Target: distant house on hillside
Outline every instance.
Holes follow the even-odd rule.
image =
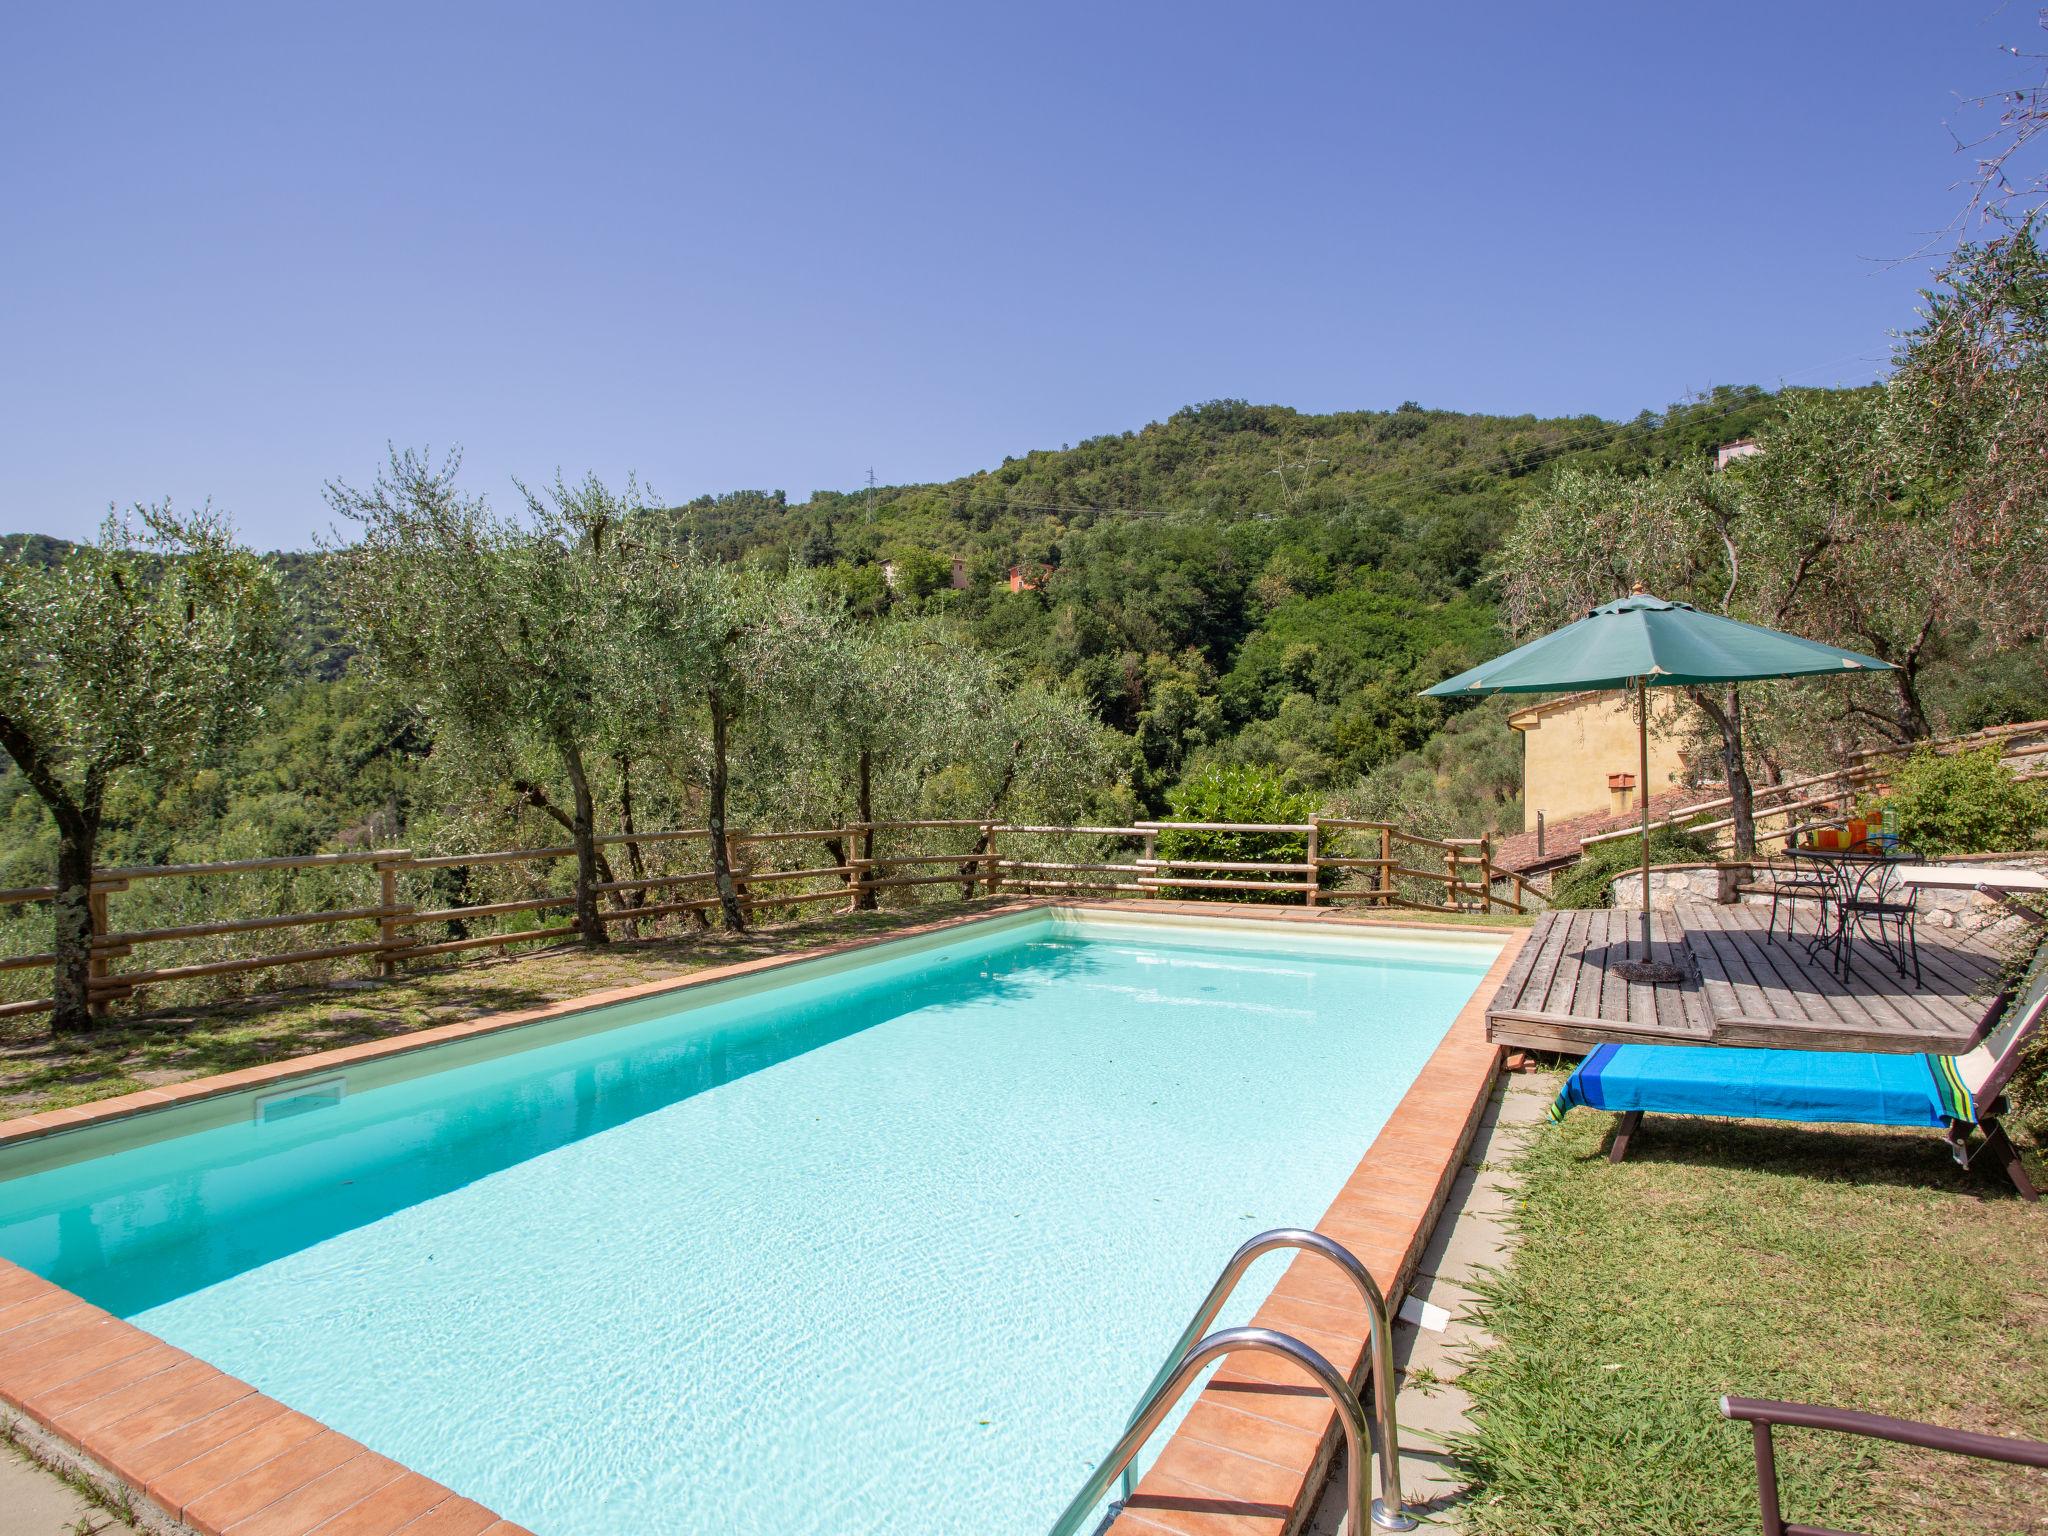
[[[1762,445],[1753,439],[1743,438],[1723,445],[1716,450],[1715,470],[1725,469],[1730,463],[1740,459],[1761,455],[1764,451]]]
[[[1632,700],[1625,692],[1595,691],[1570,694],[1536,703],[1510,714],[1509,723],[1523,739],[1525,830],[1534,831],[1539,813],[1551,824],[1590,814],[1622,815],[1639,808],[1639,744]],[[1648,793],[1655,797],[1688,777],[1688,765],[1682,752],[1689,709],[1670,689],[1652,690]]]
[[[955,590],[966,590],[970,584],[966,557],[954,555],[951,561],[950,586]]]
[[[1052,568],[1043,564],[1012,565],[1008,572],[1008,589],[1013,593],[1038,590],[1051,576]]]

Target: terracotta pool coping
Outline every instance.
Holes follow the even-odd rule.
[[[127,1490],[147,1528],[231,1536],[531,1536],[518,1526],[18,1266],[0,1260],[0,1400],[25,1420],[25,1441],[104,1485]],[[0,1148],[436,1045],[1037,909],[1115,910],[1290,920],[1316,924],[1507,934],[1501,954],[1320,1225],[1362,1257],[1392,1297],[1408,1278],[1457,1165],[1499,1055],[1484,1040],[1484,1003],[1527,935],[1525,931],[1386,922],[1332,912],[1163,901],[1087,902],[1029,899],[922,924],[342,1048],[0,1123]],[[1156,1531],[1262,1536],[1291,1530],[1319,1484],[1334,1442],[1334,1417],[1277,1369],[1271,1380],[1252,1364],[1220,1373],[1148,1475],[1116,1529],[1133,1536]],[[1295,1262],[1259,1318],[1298,1334],[1347,1370],[1356,1363],[1364,1334],[1354,1295],[1345,1308],[1341,1280]]]
[[[1224,1362],[1110,1527],[1113,1536],[1293,1536],[1307,1518],[1328,1473],[1340,1434],[1332,1405],[1305,1374],[1274,1356],[1246,1355]],[[1490,1094],[1502,1053],[1485,1039],[1485,1009],[1529,935],[1527,929],[1511,929],[1497,957],[1316,1228],[1341,1242],[1365,1263],[1394,1308],[1410,1283]],[[1368,1330],[1358,1294],[1327,1262],[1303,1254],[1294,1259],[1252,1321],[1308,1342],[1347,1375],[1359,1370]]]
[[[299,1078],[314,1076],[370,1061],[609,1006],[779,968],[921,935],[1060,904],[1047,900],[1005,902],[987,909],[888,931],[824,943],[801,951],[709,967],[663,980],[604,990],[531,1008],[502,1012],[153,1088],[89,1103],[0,1121],[0,1149],[29,1140]]]

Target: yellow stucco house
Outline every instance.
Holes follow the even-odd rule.
[[[1580,692],[1544,700],[1510,714],[1508,723],[1523,737],[1525,830],[1535,830],[1540,812],[1550,824],[1592,813],[1622,814],[1638,806],[1639,745],[1632,696],[1620,691]],[[1672,689],[1652,689],[1648,793],[1653,796],[1689,779],[1684,751],[1691,733],[1692,711]]]

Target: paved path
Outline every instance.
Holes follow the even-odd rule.
[[[1445,1435],[1466,1429],[1470,1398],[1455,1382],[1474,1352],[1490,1345],[1492,1339],[1470,1321],[1471,1282],[1481,1270],[1502,1266],[1514,1239],[1504,1219],[1512,1203],[1514,1183],[1506,1166],[1536,1127],[1540,1127],[1557,1086],[1553,1075],[1507,1076],[1487,1111],[1422,1259],[1411,1296],[1448,1313],[1448,1325],[1439,1332],[1402,1319],[1395,1328],[1395,1352],[1401,1380],[1397,1409],[1402,1450],[1402,1487],[1425,1528],[1458,1530],[1457,1509],[1470,1484],[1442,1449]],[[1303,1536],[1338,1536],[1343,1529],[1344,1456],[1341,1449],[1329,1483]]]
[[[134,1530],[10,1445],[0,1441],[0,1532],[7,1536],[126,1536]]]

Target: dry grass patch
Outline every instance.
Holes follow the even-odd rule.
[[[490,959],[463,958],[415,968],[388,980],[349,980],[263,996],[116,1016],[92,1033],[53,1039],[45,1018],[30,1016],[0,1023],[0,1118],[94,1101],[149,1087],[254,1066],[496,1013],[530,1008],[617,987],[668,980],[713,966],[796,952],[849,938],[880,936],[904,928],[987,908],[985,903],[947,902],[898,911],[832,914],[735,935],[712,929],[613,944],[592,951],[569,943]]]

